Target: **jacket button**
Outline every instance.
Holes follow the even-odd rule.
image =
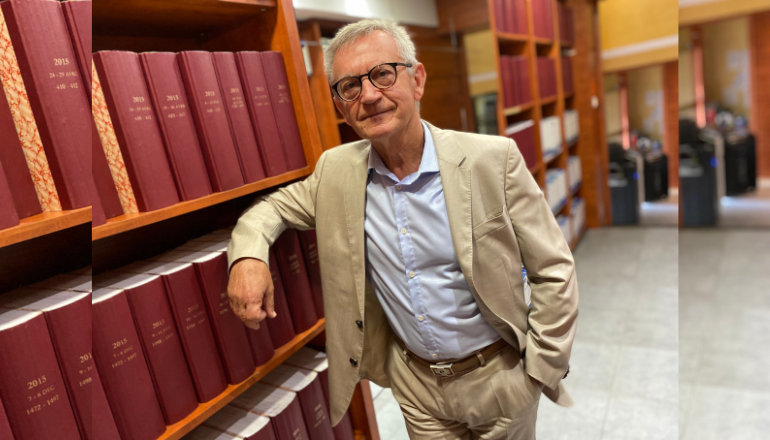
[[[350,362],[353,366],[357,366],[358,365],[358,361],[356,359],[352,358],[350,358]]]
[[[357,320],[356,322],[355,320],[356,325],[360,328],[363,328],[363,322],[361,320]]]

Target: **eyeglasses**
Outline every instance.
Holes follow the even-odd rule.
[[[360,97],[363,88],[362,79],[366,76],[375,88],[380,89],[387,89],[395,84],[397,77],[397,66],[412,67],[412,64],[393,62],[395,63],[385,63],[378,65],[373,68],[366,74],[356,77],[346,77],[331,86],[332,94],[347,102],[354,101]]]

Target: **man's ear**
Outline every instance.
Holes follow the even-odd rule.
[[[413,67],[414,71],[412,78],[411,78],[415,87],[414,92],[414,97],[415,101],[419,101],[424,94],[425,82],[426,84],[427,76],[423,63],[418,63]]]

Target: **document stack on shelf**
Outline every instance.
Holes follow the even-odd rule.
[[[545,164],[557,156],[562,150],[561,125],[560,118],[557,116],[550,116],[552,117],[543,118],[540,123],[541,148],[542,154],[542,159]]]
[[[565,138],[567,143],[571,145],[578,140],[579,134],[579,116],[577,110],[572,109],[570,110],[564,110],[564,124]]]
[[[572,240],[572,233],[571,226],[570,217],[566,215],[560,215],[556,217],[557,222],[566,242],[569,244]]]
[[[576,197],[572,199],[570,215],[572,220],[572,225],[575,238],[584,228],[586,220],[586,211],[584,198]]]
[[[582,169],[581,160],[579,156],[569,156],[568,161],[568,167],[567,171],[570,191],[573,193],[577,191],[580,186],[582,182]]]
[[[559,212],[566,202],[567,198],[567,183],[565,170],[560,168],[550,169],[546,172],[546,198],[549,206],[555,214]]]

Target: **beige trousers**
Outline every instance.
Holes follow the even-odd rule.
[[[523,363],[512,347],[507,347],[487,361],[485,365],[463,375],[448,377],[436,376],[424,367],[408,360],[403,351],[393,342],[386,370],[391,382],[393,394],[400,406],[406,421],[406,426],[411,440],[458,440],[481,439],[534,440],[538,404],[541,393],[540,387],[525,373]]]

